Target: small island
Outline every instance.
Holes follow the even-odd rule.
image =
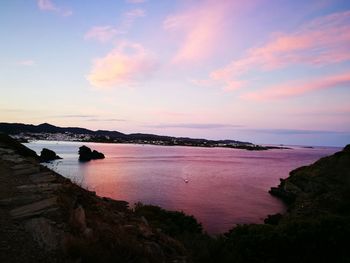
[[[105,158],[104,154],[95,150],[92,151],[90,148],[84,145],[79,148],[79,161],[85,162],[88,161],[98,159],[103,159]]]
[[[63,159],[59,156],[53,151],[49,149],[45,148],[42,149],[39,159],[40,157],[40,162],[48,162],[59,159]]]

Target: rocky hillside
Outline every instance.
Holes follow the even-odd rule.
[[[299,168],[291,172],[289,178],[282,180],[280,185],[271,189],[271,194],[282,198],[289,206],[288,212],[284,215],[277,214],[267,217],[264,224],[239,225],[223,235],[211,237],[204,233],[201,226],[196,219],[181,212],[167,211],[159,207],[137,204],[134,209],[129,209],[127,202],[98,197],[94,192],[85,190],[59,175],[39,164],[37,155],[7,136],[2,135],[0,142],[0,262],[139,262],[143,263],[160,262],[237,263],[318,262],[350,262],[350,146],[345,147],[343,151],[322,159],[309,166]]]
[[[301,167],[291,172],[289,177],[285,180],[281,179],[280,185],[275,188],[271,188],[270,193],[283,199],[290,207],[288,217],[295,217],[312,216],[316,217],[329,214],[335,214],[345,216],[350,215],[350,144],[342,151],[330,156],[321,159],[309,166]]]
[[[279,186],[271,189],[271,194],[281,198],[288,204],[288,212],[284,215],[279,214],[270,216],[265,220],[266,224],[262,225],[245,225],[236,227],[226,234],[225,246],[229,249],[228,258],[234,262],[350,262],[350,252],[349,248],[350,240],[350,144],[341,151],[331,156],[323,158],[311,165],[299,168],[291,172],[289,177],[281,182]]]
[[[0,262],[146,262],[187,262],[186,251],[183,245],[178,241],[149,224],[145,217],[128,208],[127,202],[98,197],[95,193],[86,190],[39,164],[36,156],[31,152],[24,151],[22,146],[9,137],[2,135],[0,139],[0,222],[1,226],[0,235]]]

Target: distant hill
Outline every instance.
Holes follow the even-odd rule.
[[[94,137],[94,141],[100,141],[107,140],[107,138],[114,140],[118,140],[122,142],[130,142],[139,140],[148,141],[162,141],[167,143],[165,144],[173,145],[175,140],[181,145],[190,145],[194,144],[197,145],[204,144],[209,146],[213,144],[225,144],[248,145],[253,145],[249,142],[244,142],[233,140],[216,140],[198,139],[183,137],[161,136],[163,135],[147,134],[139,133],[125,134],[117,131],[99,130],[95,131],[83,128],[77,127],[60,127],[45,123],[37,125],[17,123],[0,123],[0,132],[2,132],[11,135],[15,135],[23,133],[49,133],[53,134],[58,133],[69,133],[79,135],[89,135]]]
[[[93,134],[94,132],[90,130],[82,128],[73,127],[63,128],[59,127],[46,123],[45,123],[38,125],[27,124],[17,123],[0,123],[0,131],[7,134],[31,133],[59,133],[70,132],[76,134]]]

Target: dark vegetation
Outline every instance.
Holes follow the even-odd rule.
[[[171,236],[178,236],[186,233],[189,234],[198,234],[202,233],[202,227],[193,216],[186,215],[182,212],[165,210],[157,206],[149,205],[144,205],[141,203],[136,203],[134,209],[135,214],[140,216],[144,216],[153,226],[158,228],[165,233]]]
[[[104,154],[95,150],[92,151],[89,147],[82,145],[79,149],[79,161],[85,162],[87,161],[99,159],[103,159],[105,158]]]

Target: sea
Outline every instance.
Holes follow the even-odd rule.
[[[264,151],[251,151],[239,149],[221,148],[210,148],[179,146],[164,146],[133,144],[117,144],[53,141],[33,141],[25,145],[39,153],[44,147],[56,152],[62,158],[45,165],[87,189],[96,192],[99,196],[128,201],[131,208],[138,202],[160,206],[165,209],[181,211],[193,216],[202,224],[205,231],[212,235],[223,233],[227,231],[238,224],[262,223],[266,215],[285,212],[286,207],[281,200],[270,195],[267,191],[272,187],[277,186],[282,178],[286,178],[293,169],[310,164],[325,156],[332,154],[341,149],[334,147],[314,147],[290,146],[291,149],[275,149]],[[78,149],[82,144],[105,154],[105,159],[86,162],[79,162]]]

